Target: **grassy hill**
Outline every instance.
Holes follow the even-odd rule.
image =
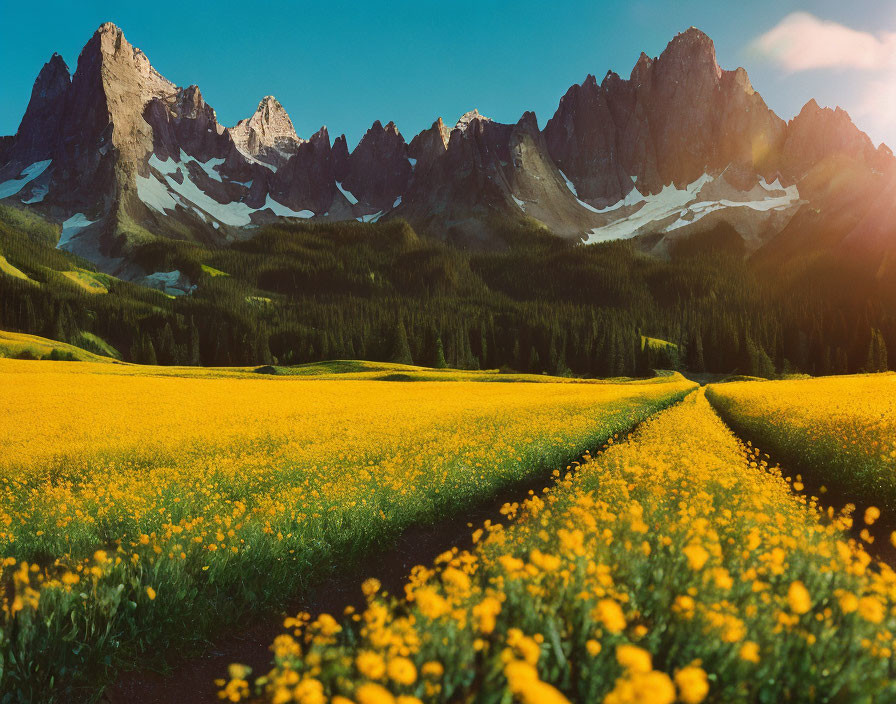
[[[115,358],[115,351],[100,339],[89,333],[84,333],[85,342],[91,343],[97,347],[106,349],[109,354],[103,355],[94,353],[75,345],[59,342],[38,336],[4,331],[0,330],[0,357],[28,360],[45,360],[114,363],[119,361]]]
[[[681,368],[697,372],[769,376],[797,372],[818,375],[866,370],[871,338],[896,351],[896,277],[870,277],[861,263],[814,256],[770,270],[768,262],[755,263],[725,249],[695,248],[662,260],[645,255],[632,241],[581,247],[537,231],[516,231],[501,250],[462,249],[418,234],[405,222],[290,223],[261,227],[250,239],[220,247],[149,237],[116,254],[133,263],[126,274],[139,280],[141,271],[184,282],[191,294],[177,296],[100,273],[91,263],[56,248],[59,227],[12,207],[0,205],[0,328],[39,336],[111,354],[83,341],[91,334],[116,350],[123,360],[145,364],[290,367],[333,359],[360,359],[469,370],[502,368],[526,374],[589,377],[647,376],[652,369]]]

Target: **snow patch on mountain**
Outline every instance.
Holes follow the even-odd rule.
[[[344,195],[351,205],[357,205],[359,201],[351,192],[347,190],[342,186],[342,182],[336,182],[337,187],[342,194]]]
[[[83,230],[98,221],[91,221],[82,213],[77,213],[63,222],[61,235],[57,245],[58,250],[65,248],[70,244],[71,240],[79,234]]]
[[[174,198],[171,193],[176,193],[191,204],[199,208],[216,220],[224,224],[239,227],[251,224],[251,214],[258,211],[241,202],[220,203],[203,191],[192,179],[184,163],[194,161],[208,173],[220,181],[220,175],[213,171],[212,167],[223,161],[215,159],[202,163],[185,154],[181,151],[182,162],[169,157],[162,161],[153,153],[149,160],[149,165],[164,176],[168,189],[160,189],[149,181],[160,183],[151,177],[138,177],[138,196],[150,207],[162,212],[167,208],[173,209]],[[180,183],[172,176],[181,171],[182,182]]]
[[[694,204],[681,214],[678,220],[667,227],[665,231],[669,232],[694,223],[709,213],[718,210],[742,207],[761,212],[767,212],[773,210],[786,210],[799,201],[798,188],[794,185],[784,189],[784,195],[766,198],[758,201],[738,201],[723,199],[717,201]]]
[[[35,204],[43,201],[49,190],[49,185],[41,185],[32,189],[31,197],[27,200],[22,200],[22,204]]]
[[[587,203],[578,198],[577,190],[574,185],[561,169],[558,171],[565,182],[568,189],[576,199],[576,200],[581,206],[590,211],[596,213],[601,213],[602,211]]]
[[[27,184],[40,176],[50,164],[52,160],[47,160],[36,162],[26,167],[22,170],[17,178],[0,183],[0,199],[6,198],[14,195],[20,192]]]
[[[167,272],[156,272],[143,277],[139,281],[142,285],[159,290],[171,296],[179,296],[191,293],[197,286],[190,283],[188,278],[178,270],[174,270]]]
[[[568,188],[572,194],[578,198],[577,190],[574,185],[566,175],[563,171],[558,169],[558,171],[565,182]]]
[[[186,200],[200,208],[223,224],[240,227],[251,224],[251,216],[256,210],[241,202],[220,203],[203,191],[194,183],[187,172],[183,178],[183,182],[179,183],[170,176],[165,176],[169,189],[180,195]]]
[[[221,175],[216,171],[214,167],[222,165],[226,161],[222,158],[211,158],[205,162],[201,162],[193,157],[188,155],[181,149],[180,156],[181,163],[186,164],[192,161],[202,168],[210,178],[219,182],[223,182]]]
[[[287,217],[301,218],[305,219],[314,217],[314,213],[309,210],[295,211],[275,201],[268,193],[264,206],[259,210],[270,209],[276,216]]]
[[[136,179],[137,183],[137,193],[140,200],[149,207],[163,214],[166,210],[175,211],[176,204],[165,184],[161,183],[158,179],[151,175],[146,177],[137,175]]]
[[[626,207],[631,207],[637,205],[646,201],[646,197],[636,188],[633,188],[624,198],[611,205],[595,211],[601,214],[614,211]]]
[[[797,187],[793,185],[783,189],[778,179],[771,185],[760,179],[760,186],[771,195],[762,199],[736,200],[729,198],[701,199],[701,191],[707,186],[717,182],[711,175],[705,174],[681,190],[670,184],[665,186],[660,193],[645,196],[635,189],[619,202],[596,212],[603,214],[640,205],[637,210],[608,224],[594,228],[588,234],[586,244],[631,238],[649,231],[671,232],[696,222],[712,212],[732,208],[747,208],[760,212],[788,209],[798,202],[800,197]],[[737,192],[731,191],[732,197],[736,197]]]

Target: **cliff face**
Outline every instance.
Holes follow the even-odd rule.
[[[253,159],[277,166],[281,165],[296,153],[303,141],[297,135],[292,122],[282,105],[272,96],[266,96],[261,101],[252,117],[240,121],[229,132],[237,149],[243,154]]]
[[[263,97],[253,115],[229,129],[222,126],[197,86],[179,88],[160,75],[114,24],[103,24],[83,48],[73,76],[57,54],[41,69],[17,135],[0,139],[0,198],[15,199],[66,225],[62,244],[107,267],[127,257],[129,241],[163,236],[221,242],[252,235],[252,227],[284,218],[330,220],[403,217],[430,235],[482,246],[499,246],[507,227],[540,227],[575,241],[595,242],[636,237],[641,246],[661,255],[678,239],[727,223],[740,233],[749,251],[762,247],[779,233],[798,229],[790,223],[803,206],[837,215],[843,241],[889,242],[888,196],[892,191],[894,157],[886,147],[875,148],[844,111],[822,108],[811,100],[788,125],[775,115],[755,90],[742,67],[730,72],[719,67],[712,40],[694,27],[675,37],[657,59],[642,54],[626,80],[611,72],[599,84],[593,75],[568,90],[542,131],[531,111],[514,124],[502,124],[471,109],[450,129],[440,118],[407,143],[394,123],[375,122],[352,151],[343,135],[332,142],[325,127],[306,140],[299,136],[286,110],[274,96]]]
[[[390,121],[385,127],[377,120],[363,137],[357,146],[348,157],[346,171],[342,180],[343,186],[363,203],[378,211],[391,209],[395,201],[405,193],[411,178],[412,170],[408,155],[408,147],[394,123]]]
[[[700,176],[733,167],[736,171],[770,175],[778,169],[780,152],[785,139],[786,125],[765,104],[752,87],[744,70],[724,71],[717,64],[713,42],[701,32],[693,28],[676,37],[657,60],[642,54],[627,81],[610,72],[599,86],[593,76],[569,89],[544,131],[551,156],[574,184],[581,198],[600,205],[612,205],[629,194],[636,185],[642,194],[657,193],[670,183],[680,187],[695,182]]]

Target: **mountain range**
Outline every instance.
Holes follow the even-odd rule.
[[[676,36],[656,59],[642,54],[627,79],[609,71],[600,83],[593,75],[569,88],[543,130],[531,111],[514,124],[499,123],[472,109],[450,127],[440,118],[408,142],[394,123],[375,122],[351,152],[344,135],[331,139],[326,127],[301,138],[285,109],[273,95],[262,98],[254,114],[231,127],[223,126],[197,86],[178,87],[163,77],[113,23],[102,24],[81,51],[74,73],[57,53],[40,70],[17,134],[0,138],[0,202],[24,206],[59,226],[58,247],[86,258],[108,273],[152,285],[152,272],[129,256],[136,246],[162,238],[219,246],[249,239],[261,225],[285,221],[405,220],[420,234],[472,248],[499,248],[513,227],[539,228],[560,238],[585,244],[635,238],[639,247],[662,258],[678,243],[726,227],[738,233],[748,254],[780,256],[814,247],[869,252],[885,267],[896,244],[896,160],[887,146],[876,147],[843,110],[824,108],[811,99],[789,123],[776,116],[752,86],[744,68],[720,69],[712,40],[695,27]],[[177,292],[189,290],[189,281],[167,282]]]

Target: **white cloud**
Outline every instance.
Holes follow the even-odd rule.
[[[849,68],[875,71],[896,66],[896,33],[890,32],[871,33],[854,29],[835,22],[821,19],[807,12],[795,12],[786,16],[772,29],[753,40],[750,47],[753,51],[774,61],[790,73],[822,68]]]

